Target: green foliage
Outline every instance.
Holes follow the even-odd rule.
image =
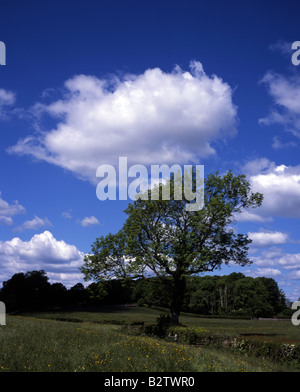
[[[110,234],[105,237],[101,237],[94,242],[91,253],[85,257],[84,264],[81,269],[87,280],[92,279],[99,282],[115,278],[144,278],[150,271],[168,285],[171,277],[170,287],[171,291],[170,308],[174,322],[178,322],[179,314],[182,308],[184,294],[186,290],[186,280],[188,276],[215,270],[225,263],[234,262],[242,266],[252,263],[247,256],[248,246],[251,241],[246,234],[235,234],[230,225],[234,220],[235,214],[245,209],[257,207],[261,205],[263,197],[260,193],[252,193],[249,184],[244,175],[234,176],[230,171],[222,177],[218,173],[208,175],[205,181],[204,208],[194,211],[187,211],[186,206],[193,202],[187,200],[182,187],[181,200],[176,196],[176,180],[174,176],[164,185],[160,185],[157,189],[158,200],[151,200],[151,191],[146,192],[125,210],[128,217],[122,229],[116,234]],[[170,190],[170,200],[164,200],[160,197],[164,192],[167,186]],[[190,177],[195,185],[195,170]]]
[[[172,327],[169,329],[169,333],[172,337],[173,336],[177,335],[178,341],[184,343],[194,345],[200,344],[202,342],[207,340],[210,335],[209,334],[209,330],[206,329],[202,327],[188,327],[190,328],[182,327]]]
[[[142,304],[150,306],[158,306],[162,307],[169,308],[170,304],[171,296],[171,283],[170,279],[166,279],[163,283],[159,278],[151,278],[149,279],[139,279],[133,282],[132,287],[131,300],[138,303],[138,305]]]
[[[267,341],[263,339],[254,338],[250,339],[244,338],[236,334],[231,334],[211,332],[205,328],[199,327],[194,328],[178,327],[169,328],[169,333],[173,335],[177,334],[179,342],[191,345],[195,345],[205,347],[226,348],[248,356],[255,357],[266,358],[276,363],[284,363],[289,366],[300,368],[300,344],[291,344],[273,341]]]
[[[95,306],[108,305],[116,305],[123,304],[131,302],[132,288],[132,283],[130,282],[118,279],[110,280],[96,283],[92,283],[87,287],[87,291],[89,294],[89,300],[90,304]]]
[[[82,305],[87,303],[88,299],[88,294],[82,283],[76,284],[68,290],[60,283],[56,283],[50,284],[44,270],[38,271],[31,271],[14,274],[11,278],[3,282],[3,287],[0,291],[0,300],[6,304],[7,313],[34,310],[46,310],[57,307]]]
[[[169,315],[161,314],[157,319],[156,324],[145,325],[142,329],[142,332],[146,333],[147,335],[156,336],[161,338],[165,337],[169,327],[173,324],[172,319]]]
[[[21,272],[13,275],[12,278],[4,282],[1,291],[1,299],[6,303],[7,312],[18,309],[39,309],[44,306],[49,304],[49,296],[51,292],[51,286],[44,270],[38,271],[29,271],[25,273]],[[57,292],[57,287],[55,287],[55,291]]]
[[[268,358],[274,362],[283,362],[292,366],[300,367],[300,344],[287,344],[276,342],[255,340],[253,339],[242,339],[240,338],[234,342],[233,347],[235,350],[251,356]]]
[[[284,293],[279,289],[276,281],[272,278],[257,278],[247,277],[241,273],[233,273],[229,275],[193,277],[187,278],[186,283],[186,290],[183,300],[183,311],[198,313],[204,315],[215,315],[237,317],[272,317],[282,312],[286,309]],[[136,281],[133,286],[132,300],[137,302],[141,299],[144,304],[167,307],[171,300],[171,294],[166,285],[160,285],[159,280],[151,279],[141,279]]]
[[[98,307],[104,305],[116,305],[136,303],[140,306],[170,308],[172,297],[173,284],[171,276],[165,279],[157,278],[131,280],[120,280],[116,279],[90,284],[86,289],[80,282],[67,290],[61,283],[48,284],[48,279],[44,271],[31,271],[17,274],[4,283],[4,287],[0,292],[0,299],[5,303],[8,312],[19,311],[61,309],[71,306],[90,307]],[[291,317],[293,313],[292,309],[287,308],[285,296],[273,278],[257,278],[247,277],[241,273],[233,273],[225,276],[201,276],[187,277],[185,292],[182,296],[182,310],[187,312],[198,313],[206,315],[237,317],[272,317],[276,315],[280,317]]]

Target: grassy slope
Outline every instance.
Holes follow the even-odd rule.
[[[143,336],[128,336],[120,331],[120,326],[112,323],[123,322],[143,321],[149,323],[155,322],[159,311],[145,308],[127,308],[123,309],[112,309],[101,312],[44,313],[24,317],[14,316],[7,316],[7,326],[0,326],[0,370],[5,371],[152,371],[156,372],[169,371],[270,371],[286,370],[263,359],[256,359],[247,358],[237,353],[228,352],[217,350],[191,347]],[[181,322],[186,325],[201,326],[212,330],[241,331],[250,331],[273,334],[273,338],[288,339],[293,332],[295,340],[299,338],[298,328],[287,322],[255,322],[243,320],[206,319],[182,315]],[[82,322],[71,322],[57,321],[50,318],[61,318],[82,320]]]

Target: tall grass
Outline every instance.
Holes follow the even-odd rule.
[[[275,365],[265,360],[252,360],[235,353],[235,354],[191,347],[144,336],[130,336],[120,332],[120,327],[115,325],[105,325],[93,323],[74,323],[25,317],[7,317],[7,326],[0,326],[0,371],[28,372],[33,371],[38,372],[42,371],[67,372],[98,371],[103,372],[118,371],[164,372],[209,371],[277,371],[278,369]]]

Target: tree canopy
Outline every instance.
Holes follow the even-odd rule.
[[[125,279],[152,276],[159,278],[161,283],[169,286],[172,296],[170,308],[174,323],[178,323],[179,316],[186,287],[186,277],[215,270],[230,262],[244,266],[251,263],[248,257],[248,246],[251,241],[246,234],[235,233],[231,225],[235,220],[236,215],[244,210],[261,206],[263,194],[251,192],[249,183],[244,175],[235,175],[230,171],[222,176],[218,173],[208,175],[204,182],[203,208],[196,210],[189,210],[185,207],[194,201],[188,200],[183,193],[180,201],[175,195],[175,189],[176,181],[174,176],[165,184],[158,184],[158,194],[162,195],[166,186],[170,188],[170,200],[165,200],[161,197],[156,200],[151,200],[151,191],[147,190],[147,195],[140,195],[125,211],[128,217],[121,230],[117,233],[98,238],[92,246],[92,252],[85,257],[84,264],[81,269],[86,279],[92,279],[98,281],[120,278]]]

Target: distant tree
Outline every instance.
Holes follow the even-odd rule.
[[[222,177],[218,173],[208,175],[205,181],[204,208],[194,211],[186,211],[186,205],[192,204],[183,193],[180,201],[175,195],[175,180],[173,176],[167,184],[158,186],[159,200],[151,200],[151,190],[147,191],[142,197],[131,203],[125,211],[128,216],[123,228],[115,235],[109,234],[96,240],[92,246],[91,254],[87,255],[81,270],[87,280],[92,279],[98,282],[118,278],[145,278],[148,270],[166,284],[171,278],[171,294],[170,309],[173,322],[177,325],[184,300],[187,277],[214,270],[230,262],[244,266],[252,262],[247,257],[248,246],[251,241],[246,234],[236,234],[230,225],[234,221],[236,214],[244,210],[260,206],[264,197],[260,194],[251,192],[250,185],[243,174],[235,176],[230,171]],[[161,200],[165,187],[170,188],[170,200]]]
[[[276,313],[272,305],[268,300],[269,293],[268,292],[268,288],[264,285],[262,280],[258,280],[250,277],[245,277],[236,282],[233,293],[235,302],[235,310],[239,311],[254,317],[271,317]]]
[[[279,313],[283,311],[286,307],[286,300],[285,295],[282,290],[280,290],[276,281],[272,278],[263,277],[260,277],[256,278],[257,283],[258,282],[262,282],[262,284],[266,287],[267,291],[267,293],[266,302],[270,304],[273,309],[273,313],[274,315]]]
[[[68,290],[68,302],[69,304],[74,306],[77,305],[81,305],[85,303],[88,299],[88,293],[83,284],[82,283],[78,283],[76,284]]]
[[[61,283],[53,283],[51,286],[51,295],[50,293],[51,299],[51,305],[54,306],[63,306],[67,304],[67,288]]]
[[[197,308],[199,313],[209,314],[213,315],[217,313],[218,307],[219,306],[218,301],[219,297],[219,293],[217,288],[218,276],[203,276],[200,280],[197,291],[194,292],[191,299],[191,306]]]
[[[166,281],[164,282],[165,284],[161,284],[160,279],[156,278],[150,278],[148,279],[140,279],[133,284],[132,294],[131,299],[136,302],[138,302],[138,300],[140,304],[145,304],[151,306],[159,306],[168,308],[170,306],[171,296],[170,288],[171,280],[169,279],[170,284],[166,284]]]
[[[23,272],[13,275],[9,280],[3,282],[3,286],[1,290],[1,299],[4,303],[5,301],[6,309],[8,312],[17,310],[19,308],[23,308],[26,302],[23,294],[24,290],[24,282],[25,276]]]
[[[97,306],[105,304],[105,303],[107,296],[107,292],[103,285],[98,283],[92,282],[87,288],[88,297],[89,299],[89,303],[93,306]]]
[[[25,273],[18,273],[13,275],[12,278],[7,281],[3,282],[3,287],[1,291],[1,296],[6,305],[8,311],[15,310],[47,308],[49,305],[51,286],[44,270],[38,271],[29,271]]]

